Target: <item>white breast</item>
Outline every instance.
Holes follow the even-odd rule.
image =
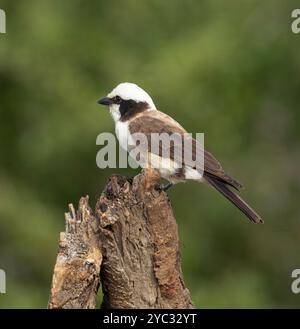
[[[128,123],[126,122],[117,121],[115,128],[115,131],[120,144],[123,149],[127,151],[128,149],[128,143],[131,141],[130,134],[128,126]]]
[[[175,175],[177,169],[180,168],[180,165],[169,158],[163,158],[158,155],[151,153],[148,154],[149,163],[151,167],[157,169],[160,173],[162,177],[168,180],[170,176]]]

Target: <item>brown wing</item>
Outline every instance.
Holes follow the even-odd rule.
[[[192,143],[184,143],[184,148],[189,147],[186,151],[192,153],[191,159],[196,159],[196,147],[203,148],[197,141],[187,134],[186,130],[177,122],[167,115],[159,111],[149,111],[140,116],[138,116],[129,121],[129,129],[132,134],[137,133],[141,133],[148,137],[147,138],[149,147],[151,144],[151,133],[156,133],[160,134],[165,133],[169,135],[177,136],[181,143],[185,140],[189,139]],[[237,189],[241,188],[243,186],[225,173],[221,165],[212,154],[205,150],[204,151],[204,173],[209,176],[212,176],[223,182],[232,186]],[[160,156],[164,154],[169,154],[172,160],[182,163],[183,157],[186,165],[194,166],[194,162],[190,163],[188,161],[176,148],[178,144],[175,142],[170,145],[168,150],[164,150],[160,144],[159,151],[148,150],[151,152],[156,153]],[[183,146],[182,148],[179,150],[183,150]]]

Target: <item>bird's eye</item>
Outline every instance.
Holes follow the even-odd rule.
[[[121,97],[117,96],[115,98],[115,102],[116,104],[120,104],[122,100]]]

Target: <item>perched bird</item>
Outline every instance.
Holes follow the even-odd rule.
[[[151,135],[165,133],[169,135],[174,134],[185,136],[187,134],[186,130],[176,121],[169,116],[158,110],[149,94],[135,84],[131,83],[121,83],[115,88],[105,97],[100,99],[98,103],[109,107],[110,112],[115,123],[115,131],[120,144],[123,149],[128,150],[136,144],[133,136],[137,133],[143,133],[150,141]],[[220,164],[211,153],[203,149],[204,162],[204,166],[202,171],[197,168],[189,162],[182,161],[182,165],[179,165],[180,159],[174,156],[176,153],[174,149],[175,145],[170,144],[169,159],[164,158],[162,150],[155,151],[149,146],[145,151],[150,160],[150,166],[158,170],[163,178],[170,182],[161,189],[165,190],[176,183],[188,180],[193,180],[207,183],[217,190],[239,209],[254,223],[263,223],[262,218],[243,200],[231,189],[239,191],[242,185],[231,177],[227,175]],[[189,152],[195,153],[194,147]],[[194,146],[197,142],[193,139]]]

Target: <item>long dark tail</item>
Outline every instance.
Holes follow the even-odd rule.
[[[212,186],[217,190],[231,202],[247,216],[252,222],[257,223],[262,223],[264,222],[260,216],[243,200],[235,193],[223,182],[213,177],[214,176],[204,174],[204,177],[211,186]]]

